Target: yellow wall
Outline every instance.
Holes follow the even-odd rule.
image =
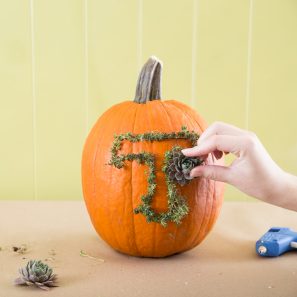
[[[163,98],[175,98],[193,106],[210,123],[219,119],[252,130],[257,133],[275,160],[288,171],[297,174],[297,119],[297,0],[291,0],[178,0],[9,0],[0,0],[0,136],[0,199],[81,199],[80,170],[81,149],[87,132],[101,113],[113,104],[133,98],[138,71],[149,55],[157,55],[164,63]],[[247,197],[228,186],[225,199],[247,199]]]

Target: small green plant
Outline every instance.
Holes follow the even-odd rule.
[[[41,289],[45,290],[49,290],[50,287],[56,287],[57,275],[53,273],[53,269],[51,268],[46,264],[39,260],[30,260],[25,267],[19,269],[20,277],[19,276],[16,280],[15,278],[15,284],[18,285],[35,286]]]

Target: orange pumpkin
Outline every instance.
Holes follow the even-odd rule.
[[[168,137],[171,135],[182,136],[181,127],[185,127],[189,130],[201,134],[206,128],[205,122],[193,109],[182,103],[174,100],[161,101],[161,77],[162,63],[152,56],[144,66],[139,76],[135,100],[117,104],[105,112],[98,120],[92,129],[85,143],[82,159],[82,181],[84,198],[92,222],[98,234],[114,249],[123,253],[135,256],[152,257],[164,257],[191,249],[199,244],[211,230],[218,216],[221,207],[223,196],[223,184],[203,178],[196,178],[184,186],[174,186],[175,192],[186,198],[188,213],[183,215],[176,221],[170,219],[169,212],[168,192],[169,188],[166,177],[162,169],[164,165],[164,154],[169,151],[175,146],[188,147],[194,145],[185,137]],[[151,219],[145,216],[145,212],[136,211],[144,202],[146,194],[151,192],[151,200],[147,200],[147,213],[152,215]],[[137,159],[140,154],[150,157],[155,167],[150,167],[142,159]],[[205,162],[209,164],[220,164],[222,160],[217,161],[210,155]],[[122,165],[116,167],[111,161],[114,156]],[[154,186],[150,184],[149,174],[155,174]],[[162,134],[169,136],[163,140],[159,140],[157,136]],[[153,140],[147,140],[144,135],[155,135]],[[130,159],[124,156],[132,156]],[[159,222],[164,219],[163,224]]]

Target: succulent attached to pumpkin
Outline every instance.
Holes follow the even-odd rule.
[[[19,276],[16,280],[15,278],[15,284],[18,285],[25,285],[30,286],[34,285],[39,288],[45,290],[49,290],[50,287],[56,287],[57,275],[53,273],[53,269],[51,268],[46,264],[39,260],[30,260],[25,267],[19,269],[20,277]]]
[[[171,181],[175,182],[183,186],[190,182],[193,179],[190,175],[191,170],[195,167],[203,164],[203,160],[199,158],[195,157],[187,157],[181,152],[182,148],[178,146],[175,146],[171,151],[167,152],[167,159],[165,171],[169,177]]]

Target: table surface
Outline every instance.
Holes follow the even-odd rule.
[[[79,201],[0,201],[0,208],[0,297],[26,297],[43,296],[66,297],[70,296],[97,297],[137,296],[146,297],[166,296],[176,297],[185,296],[222,297],[226,296],[271,297],[297,297],[297,255],[294,251],[275,258],[264,258],[257,256],[254,249],[255,241],[272,226],[285,226],[297,230],[297,213],[259,202],[225,202],[218,220],[213,230],[199,246],[189,252],[162,259],[135,258],[115,252],[98,237],[91,224],[84,203]],[[34,287],[24,287],[12,285],[18,274],[18,269],[26,264],[29,259],[40,259],[52,266],[59,277],[59,286],[46,293]],[[27,251],[23,254],[12,251],[11,246],[27,245]],[[95,258],[80,256],[80,250]],[[103,263],[97,258],[104,259]]]

